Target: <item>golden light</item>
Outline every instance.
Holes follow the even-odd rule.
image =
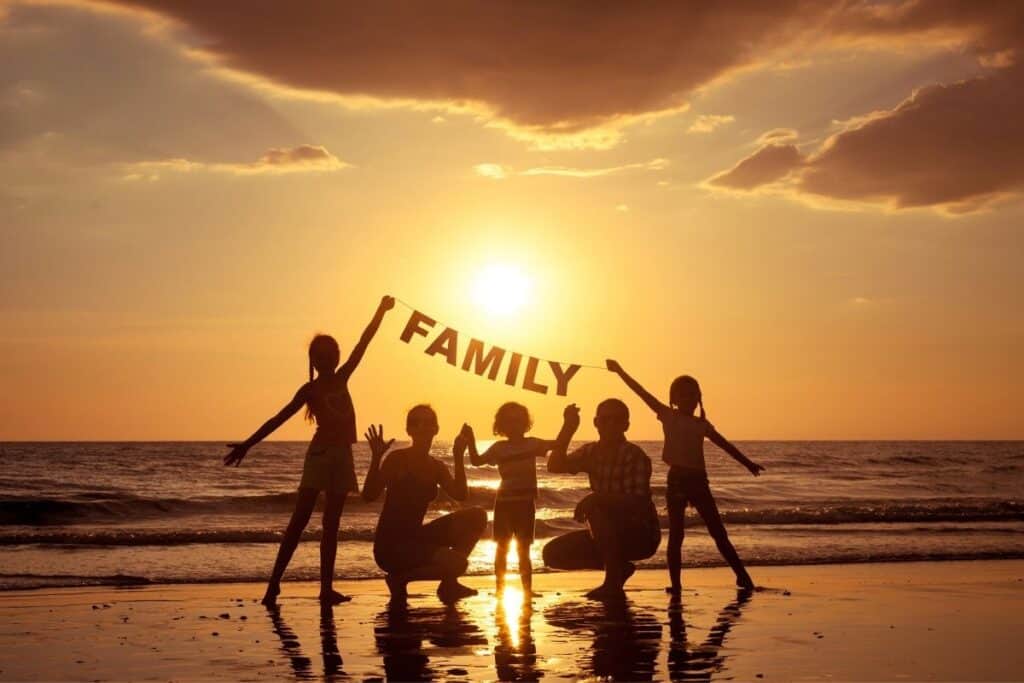
[[[507,585],[499,598],[501,602],[498,619],[504,619],[504,625],[507,630],[510,644],[513,649],[518,649],[520,645],[520,624],[525,598],[523,591],[517,587]]]
[[[528,301],[532,283],[519,267],[508,264],[490,264],[481,269],[475,278],[472,290],[473,300],[486,312],[493,315],[505,316],[518,312]]]

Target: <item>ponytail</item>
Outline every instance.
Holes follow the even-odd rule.
[[[306,422],[314,422],[314,417],[311,409],[310,398],[307,398],[304,419],[305,417]],[[312,356],[310,354],[309,363],[309,380],[312,384],[314,377],[314,366]]]
[[[700,419],[705,422],[707,419],[701,396],[698,399],[698,404],[700,411]]]

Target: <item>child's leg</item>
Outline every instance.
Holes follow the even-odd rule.
[[[280,590],[280,583],[285,570],[293,555],[303,531],[308,523],[320,491],[312,488],[298,488],[296,505],[281,542],[277,556],[263,601],[267,605],[273,605]]]
[[[323,514],[323,524],[320,548],[321,566],[320,565],[321,581],[320,597],[321,601],[332,604],[349,601],[350,598],[334,591],[333,582],[340,520],[348,492],[329,492],[325,494],[326,499]]]
[[[685,533],[685,513],[687,505],[687,500],[684,493],[680,490],[673,490],[671,482],[666,494],[669,522],[669,533],[666,554],[667,563],[670,580],[670,586],[665,590],[674,595],[680,595],[682,587],[681,583],[682,549]]]
[[[517,516],[515,534],[517,541],[518,561],[519,571],[524,592],[528,595],[532,593],[532,562],[530,551],[534,536],[535,518],[535,502],[531,500],[522,504],[520,512]]]
[[[505,576],[507,569],[507,556],[510,538],[501,538],[496,540],[496,548],[494,562],[494,568],[497,588],[500,592],[504,587],[505,581]]]
[[[735,573],[737,580],[737,585],[743,588],[753,588],[754,584],[737,553],[728,536],[715,501],[708,486],[705,482],[702,486],[696,488],[690,495],[695,508],[704,520],[710,534],[714,540],[719,551]]]
[[[528,594],[532,593],[532,562],[530,553],[531,545],[531,540],[527,537],[517,539],[518,564],[519,572],[524,592]]]

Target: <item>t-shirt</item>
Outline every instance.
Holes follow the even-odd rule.
[[[549,449],[549,442],[533,437],[526,437],[523,441],[515,444],[506,440],[496,442],[480,456],[485,464],[497,465],[501,479],[496,500],[533,500],[537,494],[536,459],[543,456]]]
[[[567,465],[570,473],[587,472],[589,476],[591,489],[596,493],[630,494],[650,497],[650,481],[652,470],[650,458],[639,446],[624,440],[620,444],[606,445],[597,442],[587,443],[567,455]]]
[[[663,461],[669,465],[699,472],[706,472],[703,444],[706,437],[714,432],[714,427],[705,419],[686,414],[678,410],[667,407],[656,415],[662,423],[664,436]]]

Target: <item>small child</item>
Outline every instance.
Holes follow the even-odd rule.
[[[633,378],[615,360],[607,360],[607,368],[618,375],[655,413],[662,424],[664,434],[663,461],[670,466],[666,489],[670,528],[667,558],[671,584],[665,590],[673,596],[681,595],[681,570],[685,512],[687,505],[692,505],[705,521],[709,534],[714,540],[719,551],[735,573],[738,588],[753,589],[754,583],[744,566],[728,536],[709,486],[702,443],[707,438],[749,470],[754,476],[758,476],[765,468],[752,461],[716,430],[706,417],[700,387],[696,379],[687,375],[677,377],[670,385],[669,405],[664,405]],[[694,414],[699,407],[699,416]]]
[[[532,594],[532,568],[530,548],[534,539],[535,503],[537,492],[536,459],[545,457],[555,442],[525,436],[532,426],[532,420],[527,408],[519,403],[509,402],[500,406],[495,416],[493,430],[494,436],[505,436],[506,440],[497,441],[482,454],[478,453],[472,428],[465,426],[462,436],[468,443],[471,464],[475,466],[496,465],[500,472],[501,482],[496,495],[493,520],[493,535],[497,548],[494,562],[497,588],[498,593],[504,590],[508,547],[512,538],[516,538],[520,575],[524,592],[528,599]]]

